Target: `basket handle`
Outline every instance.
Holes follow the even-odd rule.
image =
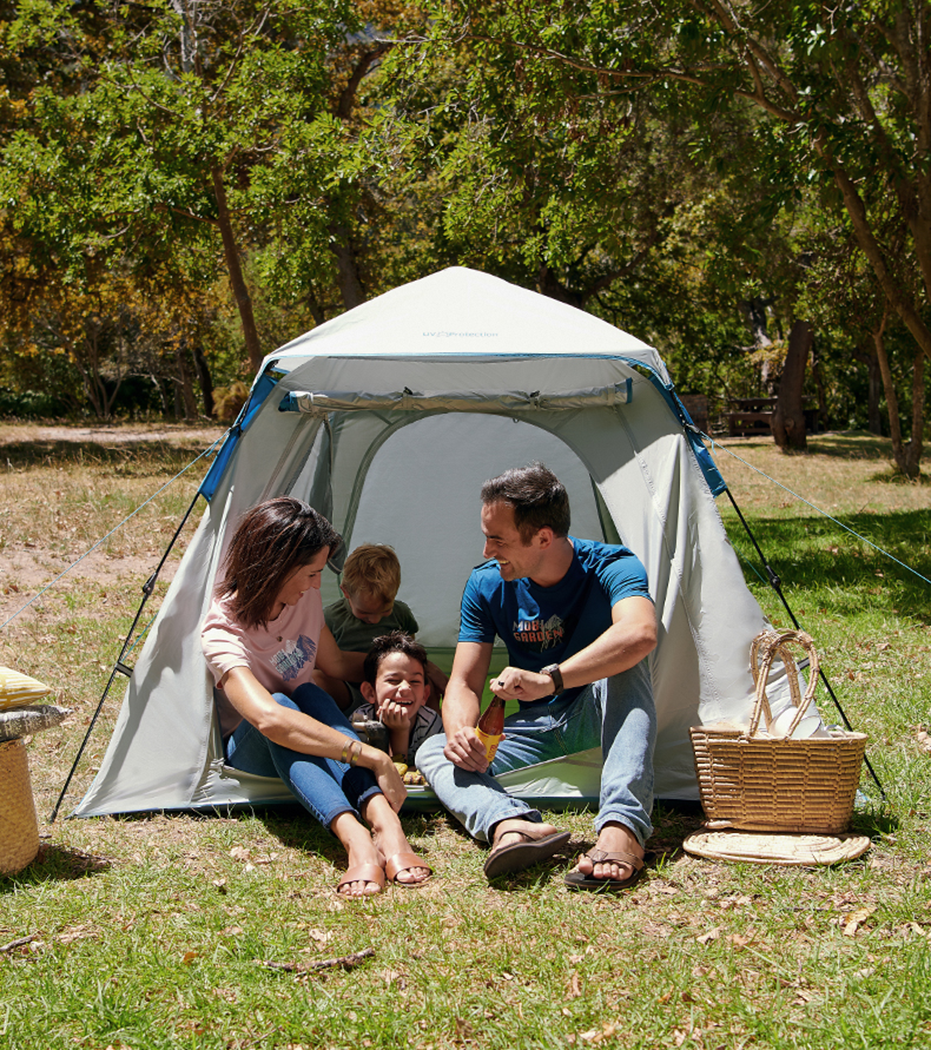
[[[764,631],[756,636],[751,644],[750,662],[755,684],[755,700],[749,728],[749,736],[757,735],[761,717],[765,712],[766,726],[770,726],[772,719],[771,709],[766,692],[766,686],[773,661],[777,655],[781,657],[785,666],[792,704],[797,710],[787,730],[787,737],[794,732],[811,703],[817,684],[819,664],[818,656],[810,636],[803,631],[787,631],[778,634],[774,631]],[[805,695],[801,695],[797,665],[788,647],[794,641],[808,653],[810,669]]]

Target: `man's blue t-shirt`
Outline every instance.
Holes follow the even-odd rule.
[[[562,662],[597,639],[612,624],[611,609],[619,600],[640,595],[651,600],[646,572],[638,558],[628,548],[569,537],[574,549],[573,560],[565,576],[552,587],[543,587],[526,578],[510,581],[503,581],[496,561],[491,560],[472,570],[462,597],[459,641],[489,643],[499,636],[507,647],[510,664],[536,673],[549,664]],[[561,697],[568,698],[580,691],[565,690]]]

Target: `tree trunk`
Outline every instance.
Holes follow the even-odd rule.
[[[180,390],[181,402],[183,409],[183,417],[187,420],[193,420],[197,418],[197,411],[190,371],[187,365],[186,349],[182,343],[177,348],[175,354],[177,373],[176,382]]]
[[[918,476],[920,471],[920,464],[923,448],[924,403],[925,393],[924,371],[925,367],[925,356],[919,348],[915,357],[913,373],[912,406],[912,418],[911,437],[906,448],[905,469],[906,476],[913,478]]]
[[[813,328],[809,322],[798,320],[793,323],[790,333],[788,350],[779,387],[776,406],[772,421],[772,431],[777,446],[785,451],[792,450],[803,450],[807,447],[805,422],[802,404],[802,398],[807,360],[813,343]]]
[[[224,249],[224,255],[230,282],[240,315],[242,329],[252,371],[257,373],[261,365],[263,356],[254,316],[251,299],[243,274],[226,195],[222,172],[215,164],[210,168],[218,211],[218,222],[221,232]]]
[[[335,223],[330,226],[331,241],[330,246],[336,260],[338,272],[337,282],[344,305],[347,310],[359,305],[367,299],[359,275],[355,253],[351,244],[351,232],[346,226]]]
[[[208,419],[212,418],[214,411],[214,402],[212,378],[207,360],[199,341],[195,340],[191,347],[192,355],[201,390],[204,414]]]
[[[868,420],[867,427],[869,432],[881,436],[883,432],[881,410],[882,378],[877,355],[874,347],[865,344],[857,346],[851,354],[855,359],[866,365],[867,369],[868,393]]]
[[[812,375],[816,386],[818,406],[818,423],[822,432],[831,428],[831,421],[829,415],[826,385],[820,363],[820,357],[815,349],[811,356],[811,365]],[[820,428],[816,426],[816,431]]]
[[[884,332],[887,316],[884,315],[882,322],[873,333],[873,338],[882,378],[886,399],[894,461],[897,469],[907,476],[907,460],[906,449],[902,439],[898,401],[893,378],[884,344]]]

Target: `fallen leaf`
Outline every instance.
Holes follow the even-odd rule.
[[[855,935],[859,926],[875,912],[876,908],[873,906],[858,909],[848,914],[845,918],[843,932],[844,936],[851,937]]]
[[[566,994],[566,999],[572,999],[581,997],[582,993],[579,976],[577,971],[573,971],[570,978],[568,988]]]
[[[697,938],[697,942],[701,944],[705,944],[710,942],[719,938],[721,933],[721,927],[715,927]]]
[[[746,948],[754,942],[755,938],[753,934],[745,935],[733,934],[727,936],[726,940],[739,949]]]
[[[182,958],[182,963],[185,965],[189,965],[198,957],[199,953],[196,951],[191,950],[186,952]]]
[[[235,846],[229,851],[229,855],[233,860],[244,861],[249,860],[250,852],[247,848],[240,846]]]

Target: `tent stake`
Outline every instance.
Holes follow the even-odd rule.
[[[765,571],[769,584],[780,599],[796,630],[803,630],[783,593],[779,576],[770,565],[731,492],[728,487],[727,495],[755,549]],[[819,666],[819,676],[834,704],[847,730],[854,731],[823,669]],[[876,785],[884,802],[888,801],[883,787],[868,758],[864,754],[864,763]]]
[[[173,547],[185,526],[196,504],[200,493],[199,488],[162,556],[155,570],[142,587],[143,597],[131,626],[124,640],[119,656],[116,660],[64,785],[49,818],[49,824],[54,823],[75,772],[117,675],[131,676],[133,670],[124,661],[133,644],[133,638],[147,602],[154,591],[158,578]]]

